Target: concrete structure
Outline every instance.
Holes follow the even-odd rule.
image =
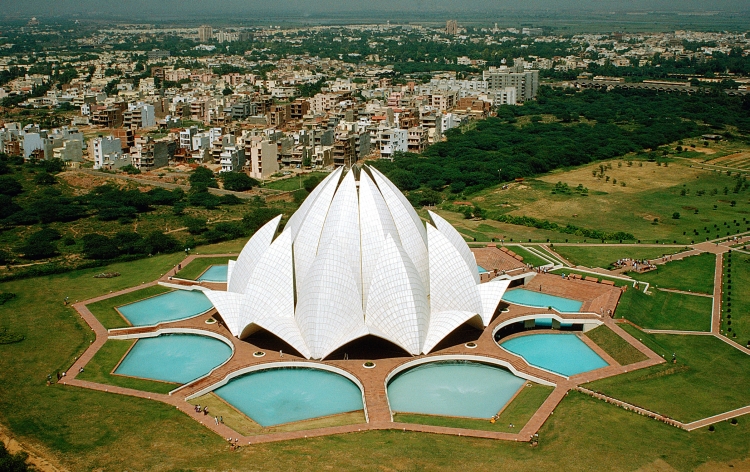
[[[258,136],[254,136],[245,141],[245,155],[250,155],[250,161],[248,164],[250,172],[250,176],[256,179],[264,179],[279,171],[278,158],[278,146],[268,140]]]
[[[122,158],[122,148],[120,139],[110,136],[104,137],[100,137],[92,139],[89,144],[90,155],[94,163],[93,169],[99,169],[106,168],[114,162]]]
[[[339,168],[321,182],[288,221],[282,233],[274,239],[282,215],[262,227],[248,242],[236,261],[229,261],[227,291],[205,290],[206,294],[234,336],[242,338],[262,328],[281,338],[306,358],[322,359],[349,342],[370,335],[390,341],[412,355],[427,354],[444,338],[462,324],[468,323],[481,329],[490,323],[509,281],[494,281],[480,285],[476,262],[464,240],[452,226],[436,214],[430,213],[432,223],[425,226],[401,192],[377,170],[367,167],[345,173]]]
[[[233,172],[241,170],[245,164],[245,152],[244,148],[236,146],[226,146],[220,154],[220,160],[221,168],[220,172]]]

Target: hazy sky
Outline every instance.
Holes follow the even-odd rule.
[[[150,14],[165,15],[172,17],[218,16],[232,14],[250,15],[263,13],[266,17],[275,13],[281,16],[296,15],[311,15],[360,12],[366,17],[368,12],[381,14],[389,11],[428,12],[435,13],[439,12],[484,13],[525,10],[564,10],[627,11],[642,10],[675,11],[701,11],[708,10],[749,11],[750,7],[748,0],[715,0],[708,2],[704,0],[507,0],[274,0],[131,0],[0,0],[0,11],[4,10],[12,16],[22,15],[53,16],[59,12],[80,12],[82,16],[93,15],[146,17]]]

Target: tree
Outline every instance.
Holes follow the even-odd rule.
[[[11,176],[4,175],[0,177],[0,194],[4,195],[13,196],[17,195],[23,192],[23,188],[21,184]]]
[[[187,228],[189,233],[195,235],[200,234],[207,230],[206,222],[208,221],[204,218],[194,217],[185,217],[183,221]]]
[[[134,166],[129,164],[130,165],[123,166],[120,170],[128,174],[132,175],[141,173],[140,169]]]
[[[29,236],[19,248],[19,252],[22,253],[25,259],[36,260],[52,257],[57,255],[57,248],[55,242],[61,238],[61,234],[56,230],[49,228],[43,228]]]
[[[261,207],[255,209],[251,212],[244,215],[242,219],[242,223],[244,227],[248,232],[253,233],[256,231],[266,223],[278,215],[279,211],[265,207]]]
[[[170,235],[164,234],[162,232],[155,230],[148,234],[148,235],[144,240],[144,242],[149,249],[151,254],[166,253],[176,252],[180,250],[180,242]]]
[[[314,175],[307,178],[303,181],[303,188],[308,192],[312,192],[314,189],[323,179],[322,177],[315,175]]]
[[[205,167],[199,167],[190,175],[189,180],[191,187],[200,185],[201,184],[209,188],[218,188],[218,184],[216,180],[213,172],[209,169]]]
[[[54,176],[46,172],[42,172],[37,175],[34,180],[37,185],[52,185],[57,183],[57,182]]]
[[[231,95],[233,92],[233,90],[231,88],[227,87],[223,89],[222,94],[225,96]]]
[[[224,189],[232,191],[238,191],[240,192],[250,190],[252,187],[260,185],[257,180],[250,177],[246,174],[242,172],[225,172],[220,175],[223,181]]]
[[[114,258],[118,256],[118,249],[112,240],[106,236],[96,233],[91,233],[83,236],[83,252],[85,256],[90,259],[103,260]]]
[[[672,216],[673,219],[679,219],[680,217],[680,213],[678,212],[674,212]]]

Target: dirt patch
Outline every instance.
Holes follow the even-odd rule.
[[[27,462],[32,465],[38,470],[42,472],[59,472],[67,469],[58,468],[48,460],[35,452],[24,446],[10,436],[4,428],[0,427],[0,439],[5,445],[8,451],[12,454],[23,452],[28,454]]]
[[[739,152],[728,155],[707,161],[707,162],[712,164],[722,162],[750,158],[750,152]]]
[[[74,171],[69,171],[58,174],[59,177],[72,187],[81,191],[86,191],[80,193],[87,193],[87,191],[99,186],[109,183],[121,188],[125,185],[124,181],[114,178],[109,178],[92,175],[86,173]]]
[[[686,149],[689,151],[693,151],[700,152],[705,154],[710,155],[716,154],[717,151],[715,150],[703,147],[691,147]]]

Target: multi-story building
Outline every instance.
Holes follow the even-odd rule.
[[[202,25],[198,27],[198,38],[200,42],[207,42],[211,40],[213,35],[212,27],[209,25]]]
[[[91,140],[89,144],[89,148],[90,156],[94,163],[93,169],[109,168],[114,162],[121,160],[123,156],[121,143],[120,139],[111,135],[106,137],[98,137]]]
[[[123,113],[123,128],[136,130],[137,129],[154,127],[156,125],[154,109],[153,105],[138,102],[137,104],[128,104],[128,110]]]
[[[483,72],[483,79],[488,82],[488,90],[492,91],[512,87],[516,89],[516,98],[517,102],[522,102],[536,98],[539,82],[539,70],[523,70],[523,65],[506,68],[491,68]]]
[[[246,136],[244,141],[245,149],[245,155],[250,155],[250,161],[248,165],[250,172],[250,176],[257,179],[264,179],[279,171],[278,158],[278,148],[276,144],[260,136]]]
[[[239,171],[244,167],[246,162],[245,151],[241,146],[226,146],[220,154],[220,160],[221,168],[220,172],[235,172]]]
[[[386,128],[380,130],[377,138],[381,158],[385,158],[392,159],[394,154],[397,152],[408,152],[408,131],[403,129],[395,128]]]
[[[422,153],[427,146],[428,142],[428,130],[420,126],[419,126],[417,127],[411,127],[407,130],[408,134],[407,139],[408,152],[417,153]]]

